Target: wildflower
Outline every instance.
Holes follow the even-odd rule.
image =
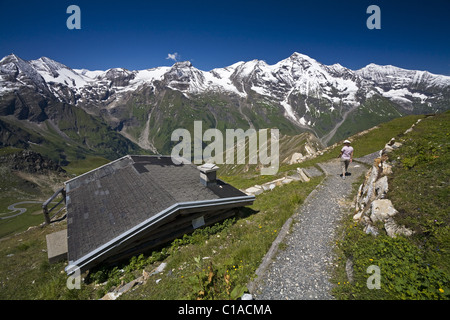
[[[441,288],[439,288],[439,292],[444,293],[444,290]]]
[[[374,259],[370,259],[368,260],[372,262],[373,260]]]

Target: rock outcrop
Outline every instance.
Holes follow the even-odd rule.
[[[310,167],[308,168],[297,168],[297,173],[289,176],[284,177],[265,183],[261,185],[255,185],[244,190],[240,190],[249,195],[258,195],[268,190],[272,190],[276,187],[288,184],[294,181],[309,182],[312,177],[319,176],[324,174],[314,167]]]
[[[380,151],[380,157],[376,158],[371,169],[367,172],[364,183],[359,188],[356,200],[356,213],[353,217],[354,221],[359,221],[365,225],[364,232],[378,235],[379,231],[376,226],[377,221],[381,222],[387,235],[394,237],[401,235],[410,236],[413,232],[405,227],[397,225],[394,218],[398,212],[394,207],[391,200],[387,199],[389,188],[388,181],[388,177],[392,172],[392,167],[389,163],[389,159],[388,154],[394,150],[401,147],[401,143],[395,142],[394,138]]]
[[[22,150],[22,151],[9,154],[0,157],[0,164],[4,164],[12,170],[17,171],[21,171],[29,173],[44,173],[50,171],[65,173],[65,170],[52,160],[44,156],[39,153],[29,150]]]

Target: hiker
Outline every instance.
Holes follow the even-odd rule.
[[[341,159],[342,174],[342,178],[345,179],[347,172],[348,167],[350,162],[352,162],[354,149],[350,146],[351,142],[349,140],[345,140],[344,142],[345,146],[341,149],[340,155],[337,157]]]

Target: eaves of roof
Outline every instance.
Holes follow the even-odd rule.
[[[251,204],[255,200],[255,196],[251,195],[245,196],[223,198],[208,200],[183,202],[177,203],[167,208],[132,228],[85,255],[75,261],[69,261],[69,263],[65,270],[68,275],[72,274],[77,270],[84,270],[107,254],[112,250],[126,243],[155,224],[175,213],[181,210],[196,209],[199,211],[210,209],[219,209],[222,207],[231,205],[238,206],[243,206]]]

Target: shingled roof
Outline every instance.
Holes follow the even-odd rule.
[[[192,230],[199,226],[211,224],[227,218],[231,209],[252,204],[255,198],[244,193],[220,180],[201,183],[200,172],[195,165],[182,161],[174,161],[169,156],[126,156],[66,182],[66,195],[68,235],[68,265],[65,270],[69,275],[77,269],[85,270],[112,257],[130,255],[151,246],[174,238]]]

